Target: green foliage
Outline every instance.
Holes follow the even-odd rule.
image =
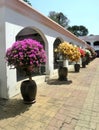
[[[54,21],[61,25],[63,27],[68,27],[69,20],[62,12],[58,13],[54,11],[51,11],[48,16],[50,18]]]
[[[22,0],[25,2],[32,6],[30,2],[27,0]]]
[[[61,12],[60,13],[57,13],[58,12],[52,11],[49,14],[48,17],[51,18],[54,21],[59,24],[63,27],[70,31],[70,32],[73,33],[74,35],[76,35],[76,36],[86,36],[89,32],[88,32],[88,29],[86,27],[81,25],[81,26],[74,25],[74,26],[69,26],[69,19]],[[69,27],[68,26],[69,26]]]
[[[79,26],[76,25],[66,28],[75,35],[78,36],[86,36],[88,33],[88,29],[86,27],[82,26]]]

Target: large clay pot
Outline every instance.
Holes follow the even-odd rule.
[[[60,67],[58,70],[58,76],[59,76],[58,80],[63,81],[67,81],[68,70],[67,67]]]
[[[82,64],[82,68],[86,68],[86,61],[83,61]]]
[[[86,64],[87,66],[90,62],[90,58],[89,54],[86,54]]]
[[[75,72],[79,72],[80,70],[80,64],[74,64],[74,66]]]
[[[21,92],[24,102],[24,103],[29,104],[37,102],[36,101],[36,100],[37,86],[34,80],[26,80],[21,83],[21,87],[20,90],[21,88]]]
[[[86,66],[86,57],[82,57],[82,68],[85,68]]]

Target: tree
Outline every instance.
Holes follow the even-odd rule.
[[[27,0],[22,0],[25,2],[32,6],[30,2]]]
[[[51,11],[48,16],[50,18],[54,21],[61,25],[63,27],[68,27],[69,20],[62,12],[58,13],[54,11]]]
[[[80,25],[82,26],[73,25],[75,26],[68,27],[67,29],[72,33],[77,36],[86,36],[88,33],[88,29],[84,26]]]

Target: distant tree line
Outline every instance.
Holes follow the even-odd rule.
[[[32,6],[32,4],[28,1],[30,0],[22,0],[25,2]]]
[[[63,27],[70,31],[72,33],[77,36],[85,36],[89,34],[87,33],[89,33],[87,28],[86,27],[82,25],[78,26],[77,25],[71,26],[69,26],[69,24],[70,20],[61,12],[57,13],[59,12],[52,11],[48,13],[50,14],[47,16],[59,24]]]

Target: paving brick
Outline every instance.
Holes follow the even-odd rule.
[[[82,130],[82,127],[81,126],[77,126],[73,129],[76,130]]]
[[[41,83],[43,84],[38,84],[38,88],[37,99],[36,103],[31,105],[27,105],[23,103],[21,95],[19,94],[7,101],[2,99],[0,99],[0,130],[99,130],[99,64],[99,58],[97,58],[89,64],[86,68],[81,69],[79,73],[74,73],[73,71],[69,71],[68,76],[71,81],[72,79],[72,83],[69,84],[65,82],[61,82],[61,84],[57,79],[57,74],[56,76],[51,78],[47,84],[47,82]]]
[[[96,130],[99,130],[99,124],[96,125]]]

